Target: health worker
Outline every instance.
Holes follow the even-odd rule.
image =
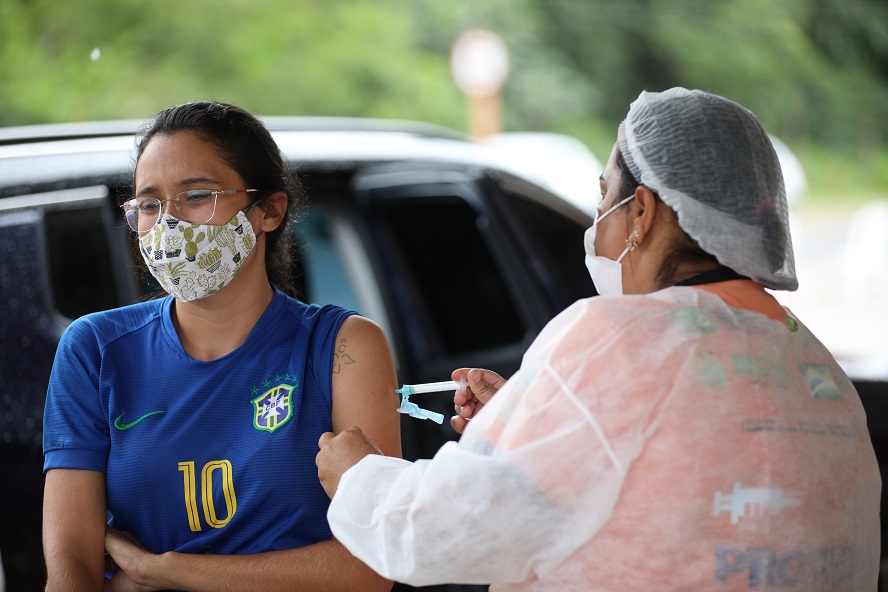
[[[778,590],[819,591],[876,589],[880,546],[880,475],[859,397],[836,361],[804,324],[765,290],[795,290],[797,285],[781,169],[771,141],[754,114],[731,100],[701,91],[675,88],[660,93],[644,92],[632,103],[602,176],[600,213],[585,237],[586,264],[601,296],[578,301],[550,322],[526,352],[519,371],[506,382],[491,371],[461,368],[451,376],[470,385],[456,394],[453,425],[464,436],[443,446],[433,459],[412,463],[382,456],[359,428],[322,436],[317,461],[320,479],[333,500],[327,515],[335,538],[384,577],[417,585],[451,582],[492,584],[491,591]]]
[[[97,591],[389,590],[392,584],[369,569],[333,538],[325,517],[329,501],[318,479],[314,463],[319,435],[358,424],[387,455],[400,456],[399,422],[392,395],[397,382],[390,348],[379,326],[338,306],[302,303],[292,287],[290,221],[305,199],[269,132],[256,117],[235,106],[207,101],[177,106],[160,112],[139,137],[132,190],[121,206],[139,255],[168,296],[76,319],[61,338],[49,383],[44,420],[45,485],[43,537],[48,579],[46,591]]]

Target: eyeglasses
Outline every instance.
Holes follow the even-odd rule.
[[[143,234],[149,231],[158,221],[162,214],[162,202],[172,202],[175,208],[175,217],[185,222],[195,224],[204,224],[210,221],[215,214],[217,195],[233,195],[243,193],[257,192],[257,189],[239,189],[217,190],[194,189],[182,192],[170,199],[159,199],[152,197],[139,197],[129,200],[121,205],[127,222],[130,228],[135,231]]]

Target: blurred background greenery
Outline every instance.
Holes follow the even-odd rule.
[[[146,119],[165,106],[201,98],[229,101],[262,115],[334,115],[384,117],[427,121],[464,130],[467,104],[449,75],[449,49],[456,36],[467,27],[483,26],[499,31],[511,49],[512,71],[504,92],[504,129],[563,132],[582,139],[603,162],[607,158],[619,121],[640,90],[660,90],[677,85],[708,90],[734,99],[755,111],[770,132],[785,140],[805,165],[812,200],[826,202],[838,196],[861,201],[888,194],[888,8],[886,0],[209,0],[78,0],[0,0],[0,126],[102,119]]]

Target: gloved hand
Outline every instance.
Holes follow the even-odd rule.
[[[382,451],[371,442],[358,426],[353,426],[335,436],[332,432],[327,432],[321,435],[318,444],[320,450],[316,457],[319,479],[326,493],[332,499],[338,488],[339,482],[343,474],[367,455],[372,454],[383,455]]]

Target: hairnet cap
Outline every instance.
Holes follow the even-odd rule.
[[[788,210],[782,173],[778,158],[769,137],[755,115],[740,105],[723,97],[696,90],[674,88],[661,93],[642,92],[632,104],[625,120],[620,124],[618,138],[620,149],[629,169],[638,181],[656,192],[677,214],[679,226],[707,252],[713,255],[724,265],[773,289],[794,290],[798,287],[788,220]]]

